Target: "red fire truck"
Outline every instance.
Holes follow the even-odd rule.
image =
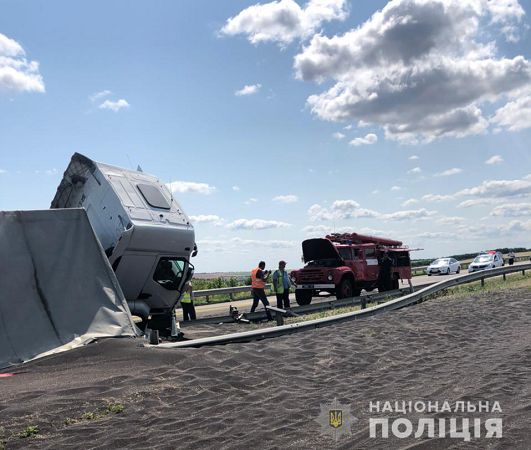
[[[411,274],[410,249],[402,245],[401,241],[352,233],[328,235],[324,238],[308,239],[302,242],[303,259],[306,264],[304,268],[292,271],[290,275],[296,286],[296,300],[299,305],[306,305],[310,303],[313,297],[325,292],[340,298],[359,296],[362,290],[371,291],[377,287],[381,292],[387,288],[379,281],[380,261],[386,251],[392,261],[391,276],[391,285],[386,289],[399,289],[399,279],[411,281]]]

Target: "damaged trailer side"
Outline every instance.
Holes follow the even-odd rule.
[[[0,368],[27,361],[32,359],[83,345],[97,338],[112,337],[137,336],[137,331],[121,289],[83,209],[28,211],[0,211]]]

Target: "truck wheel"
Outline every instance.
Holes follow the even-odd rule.
[[[336,288],[336,298],[340,299],[345,298],[350,298],[354,296],[354,292],[353,285],[352,281],[350,279],[344,278]]]
[[[361,294],[362,289],[358,288],[355,288],[353,291],[353,296],[356,297],[360,296]]]
[[[302,306],[310,304],[312,299],[312,291],[307,289],[296,289],[295,292],[295,298],[298,305]]]

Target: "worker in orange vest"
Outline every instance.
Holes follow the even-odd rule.
[[[266,265],[265,261],[260,261],[257,268],[253,269],[251,272],[251,282],[253,301],[251,313],[255,311],[255,310],[258,305],[259,301],[262,301],[267,315],[268,320],[273,320],[269,310],[265,307],[270,305],[269,304],[267,297],[265,293],[266,281],[270,274],[270,271],[264,270]]]

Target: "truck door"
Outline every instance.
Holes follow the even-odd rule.
[[[157,255],[153,262],[156,262],[155,266],[146,279],[143,286],[141,295],[152,309],[171,309],[180,297],[185,282],[189,264],[185,257],[165,256]]]
[[[378,280],[379,266],[375,248],[364,248],[365,255],[366,269],[366,281],[374,281]]]

